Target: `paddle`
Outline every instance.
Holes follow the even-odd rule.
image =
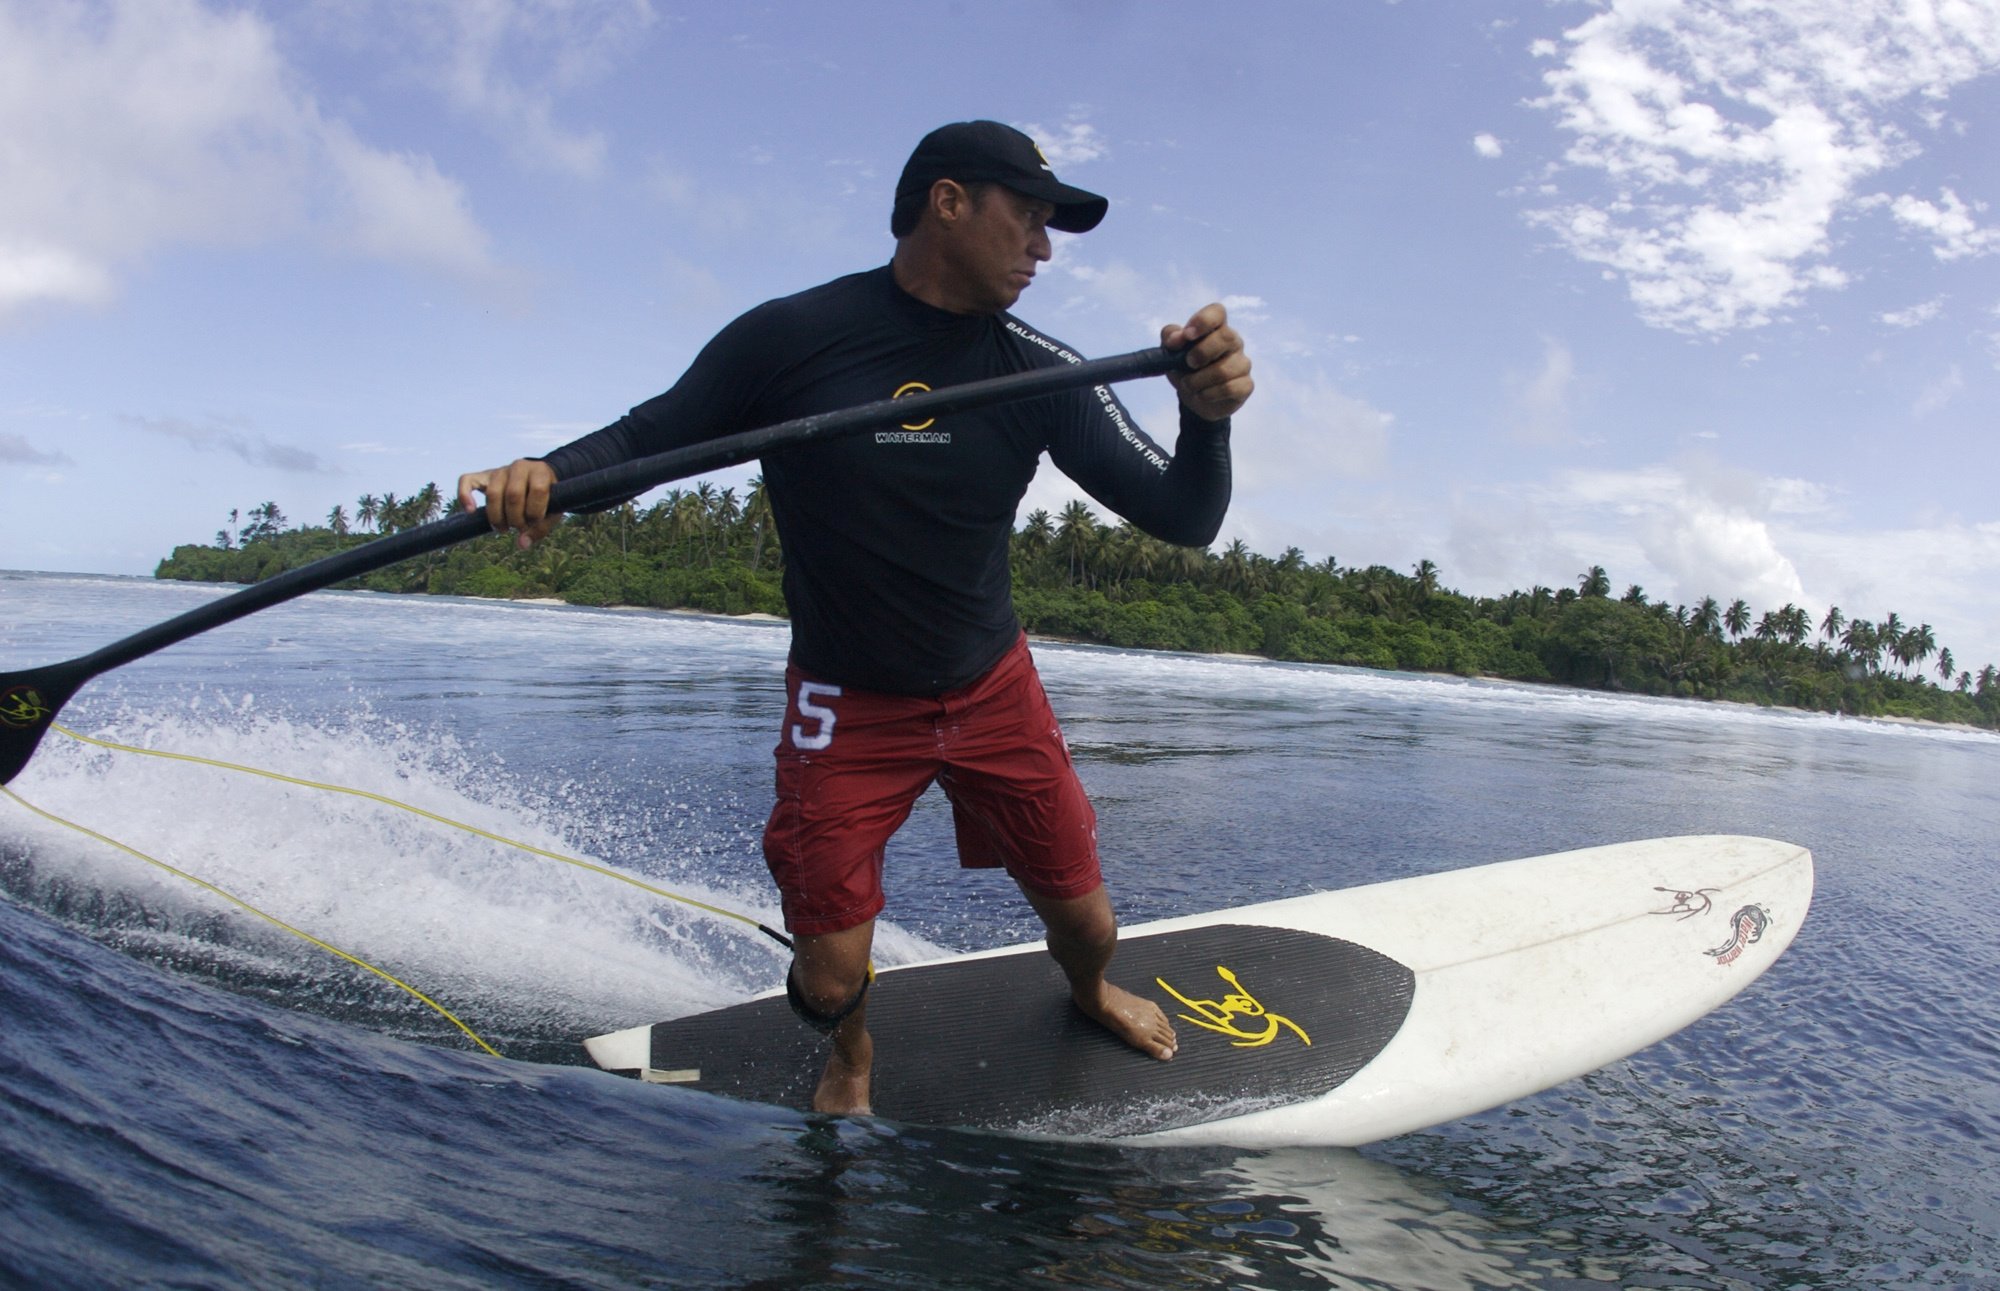
[[[1181,353],[1156,347],[1108,358],[1030,371],[811,416],[676,449],[556,483],[551,494],[551,511],[579,511],[611,505],[673,479],[739,464],[769,451],[882,426],[1085,387],[1168,373],[1184,362]],[[7,784],[25,766],[61,707],[93,677],[205,631],[298,596],[491,532],[483,510],[461,513],[381,538],[280,574],[121,639],[87,655],[52,666],[0,674],[0,784]]]

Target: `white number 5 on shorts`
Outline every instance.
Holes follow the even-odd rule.
[[[816,731],[808,736],[803,724],[792,724],[789,737],[796,748],[809,751],[825,750],[832,743],[837,714],[832,708],[812,702],[815,696],[834,698],[841,696],[842,688],[837,685],[806,681],[800,683],[796,704],[799,714],[818,723]]]

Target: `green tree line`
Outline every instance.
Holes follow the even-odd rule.
[[[1127,524],[1106,525],[1081,501],[1055,515],[1033,510],[1014,533],[1011,555],[1016,611],[1032,633],[1131,648],[1255,654],[1281,660],[1498,678],[1645,694],[2000,727],[2000,682],[1993,665],[1965,669],[1925,622],[1909,623],[1896,611],[1871,621],[1831,608],[1817,623],[1796,604],[1755,611],[1744,599],[1669,606],[1633,584],[1618,596],[1601,565],[1582,572],[1575,585],[1472,598],[1444,586],[1438,566],[1426,559],[1405,573],[1381,565],[1342,567],[1331,557],[1311,563],[1296,546],[1270,558],[1236,541],[1217,551],[1163,544]],[[371,590],[509,598],[549,597],[580,605],[623,605],[782,615],[782,551],[760,478],[742,493],[705,482],[666,491],[654,503],[565,518],[548,538],[524,553],[502,535],[484,538],[368,575],[347,585]],[[433,483],[406,497],[363,495],[352,513],[336,505],[321,524],[291,527],[274,502],[233,513],[211,544],[179,546],[156,570],[156,577],[248,584],[385,534],[436,519],[450,500]]]

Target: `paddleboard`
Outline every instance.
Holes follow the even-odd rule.
[[[1648,840],[1509,861],[1132,926],[1122,930],[1112,979],[1157,1001],[1176,1022],[1181,1049],[1165,1063],[1126,1048],[1072,1009],[1060,971],[1037,943],[881,971],[868,999],[875,1045],[873,1105],[877,1115],[910,1123],[1158,1143],[1358,1145],[1452,1120],[1555,1086],[1669,1036],[1729,1000],[1769,967],[1798,933],[1814,891],[1811,853],[1795,844],[1733,835]],[[594,1062],[613,1072],[761,1102],[804,1108],[824,1060],[824,1040],[796,1020],[779,991],[724,1009],[598,1036],[584,1042]]]

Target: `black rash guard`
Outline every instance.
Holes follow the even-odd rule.
[[[1044,452],[1095,499],[1163,541],[1206,546],[1218,533],[1230,494],[1229,422],[1204,423],[1184,410],[1172,458],[1141,432],[1106,386],[991,407],[770,452],[762,460],[764,480],[783,547],[794,663],[813,676],[865,690],[926,697],[965,685],[990,668],[1018,639],[1007,559],[1015,512]],[[716,437],[911,392],[1079,361],[1068,349],[1007,315],[959,315],[935,308],[902,291],[886,266],[761,305],[722,329],[672,389],[545,458],[560,479]]]

